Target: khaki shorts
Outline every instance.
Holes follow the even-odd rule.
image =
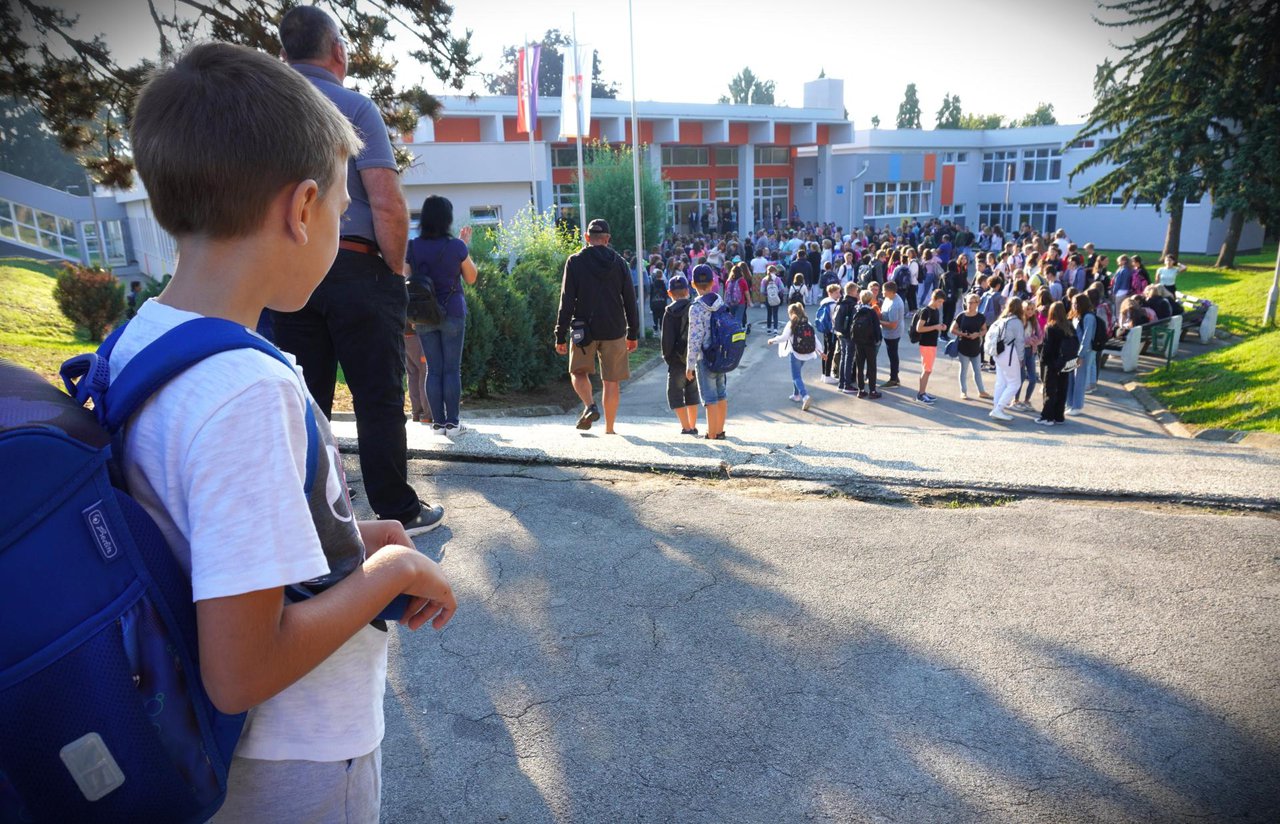
[[[590,342],[585,348],[569,343],[569,373],[595,374],[597,357],[599,358],[601,380],[615,382],[630,378],[628,353],[626,347],[626,337],[616,339]]]

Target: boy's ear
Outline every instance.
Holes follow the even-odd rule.
[[[296,184],[290,189],[286,189],[287,194],[286,229],[297,244],[304,245],[309,241],[308,228],[317,217],[316,211],[320,200],[318,185],[315,180],[307,179]]]

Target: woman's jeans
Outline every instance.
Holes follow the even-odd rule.
[[[426,393],[433,423],[442,425],[458,424],[461,389],[460,369],[465,329],[465,318],[447,317],[437,326],[415,325],[427,363]]]
[[[1096,383],[1096,368],[1097,360],[1090,351],[1080,356],[1078,368],[1069,374],[1066,408],[1078,410],[1083,409],[1086,390]]]
[[[747,306],[745,303],[740,305],[730,307],[732,316],[736,318],[741,326],[745,328],[747,324]]]
[[[986,394],[981,368],[980,356],[976,355],[972,356],[959,355],[960,365],[959,376],[960,392],[967,395],[968,389],[967,372],[972,371],[979,394]]]
[[[781,305],[775,306],[771,306],[766,303],[766,315],[767,313],[766,327],[770,329],[778,328],[778,318]]]
[[[803,398],[808,394],[802,378],[802,370],[806,361],[802,360],[791,354],[789,356],[791,372],[795,394]]]
[[[1023,388],[1025,388],[1025,396],[1023,399],[1030,404],[1033,392],[1037,384],[1037,363],[1035,350],[1031,347],[1025,347],[1024,352],[1023,379]]]

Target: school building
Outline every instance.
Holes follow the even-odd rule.
[[[776,215],[788,218],[794,206],[801,220],[832,222],[844,227],[899,225],[904,218],[944,217],[967,225],[998,224],[1008,230],[1025,222],[1047,232],[1063,226],[1074,241],[1092,241],[1100,247],[1145,251],[1162,249],[1168,219],[1150,204],[1074,206],[1067,199],[1108,169],[1098,168],[1069,180],[1069,172],[1101,142],[1068,145],[1081,126],[1071,125],[977,131],[858,129],[845,116],[843,80],[825,78],[805,83],[801,107],[639,102],[637,108],[644,166],[665,188],[665,225],[682,231],[691,215],[713,208],[735,214],[738,228],[769,225]],[[436,193],[452,200],[457,223],[490,224],[506,221],[533,201],[538,208],[577,211],[576,144],[560,139],[560,99],[540,99],[534,136],[516,133],[516,98],[507,96],[445,97],[443,117],[425,120],[400,140],[417,159],[400,177],[415,222],[424,197]],[[0,253],[82,261],[105,261],[124,277],[143,274],[158,278],[174,270],[174,242],[154,223],[145,190],[139,185],[127,192],[99,189],[92,199],[0,173]],[[1186,252],[1215,253],[1226,233],[1226,221],[1213,218],[1209,197],[1186,207],[1180,247]],[[631,143],[630,101],[593,99],[590,137],[614,144]],[[1241,250],[1261,248],[1264,228],[1253,221],[1244,227]]]

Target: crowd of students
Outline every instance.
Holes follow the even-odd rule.
[[[1035,423],[1053,427],[1084,411],[1086,395],[1094,391],[1107,343],[1132,328],[1185,311],[1177,296],[1177,276],[1186,269],[1171,256],[1152,274],[1138,255],[1118,255],[1115,266],[1089,242],[1078,247],[1061,228],[1048,235],[1024,224],[1016,233],[985,225],[976,233],[948,221],[933,220],[877,230],[870,226],[849,234],[833,224],[802,224],[778,231],[668,236],[647,258],[646,286],[654,329],[662,333],[664,355],[673,371],[697,359],[696,333],[683,331],[694,316],[705,325],[706,312],[687,312],[689,273],[704,279],[698,294],[715,297],[748,329],[748,308],[763,306],[768,340],[790,364],[793,400],[808,411],[812,402],[802,377],[808,361],[821,361],[821,382],[835,384],[840,392],[870,400],[882,398],[881,390],[900,386],[900,343],[904,336],[917,345],[922,369],[912,400],[929,407],[938,400],[928,389],[939,348],[959,362],[959,398],[991,401],[990,418],[1012,422],[1011,411],[1032,412],[1036,387],[1042,389]],[[696,400],[676,394],[684,431],[696,433]],[[877,383],[878,356],[883,348],[888,362],[889,380]],[[724,376],[720,376],[712,400],[724,406]],[[984,374],[996,376],[989,393]],[[723,411],[713,435],[723,431]]]

